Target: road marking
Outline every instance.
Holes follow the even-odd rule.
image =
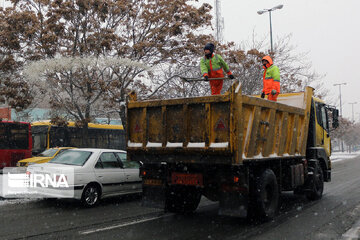
[[[95,229],[88,230],[84,231],[80,231],[79,234],[82,235],[92,234],[93,233],[105,231],[117,228],[125,227],[126,226],[134,225],[140,223],[141,223],[158,219],[165,217],[163,216],[159,216],[157,217],[149,218],[147,219],[137,220],[125,223],[120,224],[107,227],[106,227]]]

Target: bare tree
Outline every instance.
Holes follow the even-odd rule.
[[[260,94],[262,87],[263,70],[261,62],[262,56],[269,55],[274,59],[274,64],[278,66],[280,70],[281,80],[281,91],[285,92],[303,91],[305,86],[313,86],[317,90],[316,92],[317,96],[322,98],[325,97],[328,92],[321,81],[323,76],[315,72],[312,68],[312,64],[307,59],[306,53],[298,53],[295,47],[290,44],[291,40],[291,34],[277,40],[273,53],[266,52],[263,39],[256,41],[257,36],[253,35],[253,41],[249,44],[243,44],[242,48],[231,43],[226,46],[223,46],[226,54],[225,58],[229,63],[231,69],[236,77],[240,78],[243,88],[244,94]],[[245,51],[244,48],[249,48],[250,50]]]

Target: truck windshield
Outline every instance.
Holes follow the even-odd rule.
[[[316,115],[318,124],[324,128],[324,129],[328,131],[329,127],[328,122],[327,110],[326,112],[325,104],[317,102],[316,103]]]

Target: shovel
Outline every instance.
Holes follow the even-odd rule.
[[[218,80],[233,80],[229,78],[228,77],[220,78],[210,78],[207,80],[206,80],[203,78],[190,78],[180,77],[180,79],[187,82],[198,81],[203,81]]]

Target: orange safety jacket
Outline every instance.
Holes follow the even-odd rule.
[[[263,88],[262,92],[263,92],[266,94],[270,94],[273,89],[276,90],[277,94],[281,93],[280,92],[280,75],[279,70],[277,66],[273,65],[273,62],[270,56],[266,56],[262,59],[265,60],[266,60],[270,63],[265,66],[262,67],[265,69],[263,76]]]

